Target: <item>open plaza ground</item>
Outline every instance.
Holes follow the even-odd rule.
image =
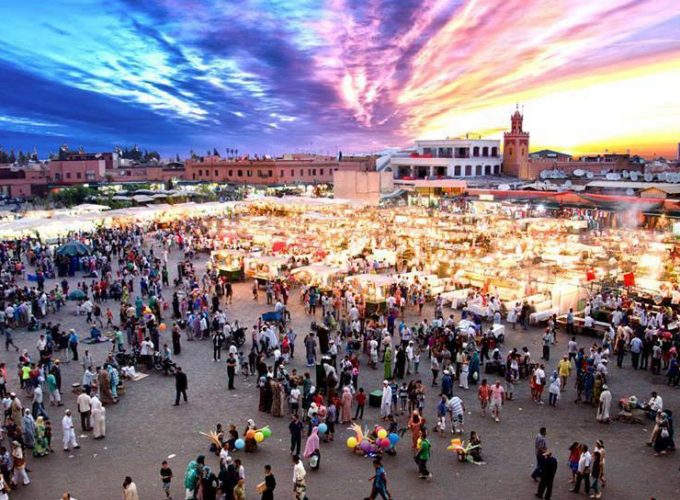
[[[214,362],[211,339],[189,341],[182,331],[182,353],[173,359],[188,376],[188,403],[174,406],[175,380],[155,370],[139,381],[125,381],[125,393],[116,405],[106,407],[106,438],[100,441],[81,431],[71,384],[81,382],[83,369],[79,361],[66,362],[65,350],[52,355],[62,360],[63,408],[49,406],[45,394],[46,408],[53,422],[53,454],[40,458],[27,457],[31,484],[11,492],[11,499],[58,499],[66,490],[76,499],[120,499],[124,476],[132,476],[142,499],[164,498],[159,473],[161,461],[167,460],[174,473],[171,490],[172,498],[185,498],[183,483],[186,466],[199,455],[206,455],[206,465],[218,472],[219,459],[208,451],[209,439],[201,434],[213,430],[216,423],[234,424],[241,434],[249,418],[260,428],[267,424],[274,433],[253,453],[232,451],[233,458],[241,458],[245,467],[247,498],[260,498],[254,489],[263,479],[263,466],[270,463],[277,482],[274,498],[293,498],[293,467],[290,454],[289,414],[279,418],[258,410],[259,394],[256,377],[236,376],[236,390],[228,391],[224,352],[221,362]],[[576,403],[575,377],[573,373],[555,408],[546,403],[541,406],[532,401],[528,379],[522,379],[516,386],[514,398],[503,405],[500,422],[481,416],[476,384],[464,391],[455,380],[453,393],[462,399],[466,407],[463,440],[474,430],[481,437],[484,466],[457,461],[456,453],[446,450],[452,435],[431,433],[432,456],[427,465],[433,478],[420,480],[410,445],[410,431],[396,446],[396,456],[383,456],[389,489],[394,499],[439,498],[532,498],[538,486],[530,476],[535,466],[534,439],[540,427],[547,427],[547,444],[558,462],[552,499],[574,498],[567,460],[572,442],[592,445],[602,439],[606,452],[604,496],[617,499],[680,498],[680,481],[676,454],[654,456],[654,449],[646,445],[655,423],[642,417],[642,423],[597,422],[595,405]],[[307,464],[307,496],[311,499],[360,499],[369,496],[373,471],[371,459],[349,451],[345,440],[355,434],[345,425],[338,424],[333,443],[321,442],[321,469],[312,471]],[[612,354],[606,381],[613,395],[612,416],[617,417],[619,399],[633,395],[645,401],[654,389],[663,397],[665,409],[679,408],[680,391],[667,385],[665,371],[655,376],[648,370],[633,370],[629,353],[619,369]],[[252,298],[252,280],[234,284],[233,304],[223,307],[229,320],[251,328],[262,314],[272,310],[261,290],[257,301]],[[312,320],[322,321],[320,309],[312,317],[301,302],[298,285],[293,287],[288,302],[291,328],[297,333],[295,355],[286,370],[310,371],[315,381],[315,369],[306,367],[303,341]],[[505,325],[505,342],[499,346],[503,357],[513,348],[528,347],[534,361],[540,361],[545,323],[524,328]],[[422,352],[419,374],[407,375],[403,381],[422,380],[425,390],[424,417],[431,431],[436,421],[440,386],[433,387],[428,352]],[[75,329],[83,340],[90,332],[84,316],[76,314],[77,302],[70,301],[58,312],[49,314],[43,321],[60,322],[62,330]],[[383,364],[370,369],[367,355],[361,353],[358,386],[369,392],[382,388]],[[65,408],[71,408],[80,449],[65,453],[61,448],[61,419]],[[18,352],[1,350],[0,359],[8,368],[8,389],[15,391],[28,408],[31,400],[18,386],[16,371]],[[568,346],[564,327],[557,328],[557,343],[550,346],[550,361],[544,361],[548,378]],[[37,358],[36,344],[40,331],[14,328],[14,343]],[[434,316],[434,304],[428,301],[420,316],[417,307],[407,307],[404,320],[409,326]],[[87,346],[81,342],[80,355],[88,347],[98,366],[112,348],[111,341]],[[172,293],[180,252],[175,248],[168,256],[170,286],[163,290],[166,301]],[[370,429],[381,423],[379,408],[367,406],[361,425]],[[199,252],[192,261],[197,278],[204,275],[210,255]],[[171,307],[160,318],[169,327],[160,333],[160,344],[170,343]],[[578,345],[587,349],[602,338],[576,334]],[[111,299],[100,304],[103,310],[110,306],[117,321],[120,303]],[[442,315],[460,320],[461,311],[445,307]],[[154,245],[159,256],[158,240],[146,237],[144,251]],[[68,279],[71,289],[83,280],[81,272]],[[399,427],[406,427],[408,415],[396,414]],[[61,282],[62,278],[46,280],[46,290]],[[251,346],[250,334],[241,350],[247,354]],[[494,383],[498,375],[484,375],[483,368],[480,376]]]

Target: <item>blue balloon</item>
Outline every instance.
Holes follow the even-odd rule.
[[[399,441],[400,439],[397,433],[390,433],[388,437],[389,440],[392,446],[396,445]]]
[[[245,446],[245,442],[244,440],[239,438],[235,442],[235,447],[240,450],[244,448]]]
[[[327,432],[328,428],[327,429],[327,424],[323,423],[321,423],[318,427],[318,432],[322,434],[324,434]]]

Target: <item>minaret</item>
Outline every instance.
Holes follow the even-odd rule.
[[[517,105],[516,109],[511,118],[511,132],[504,132],[503,161],[503,173],[525,179],[529,179],[529,162],[528,158],[529,150],[529,133],[522,130],[523,116],[520,112]]]

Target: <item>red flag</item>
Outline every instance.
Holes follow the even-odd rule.
[[[596,278],[595,272],[593,268],[588,268],[586,271],[586,281],[591,282],[589,281],[594,281]]]
[[[628,287],[635,286],[635,277],[633,272],[628,272],[623,275],[624,285]]]

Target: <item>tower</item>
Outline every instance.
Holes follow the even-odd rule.
[[[511,130],[504,133],[503,156],[503,172],[526,180],[530,177],[528,156],[529,152],[529,133],[523,130],[523,115],[520,113],[518,105],[515,111],[511,117]]]

